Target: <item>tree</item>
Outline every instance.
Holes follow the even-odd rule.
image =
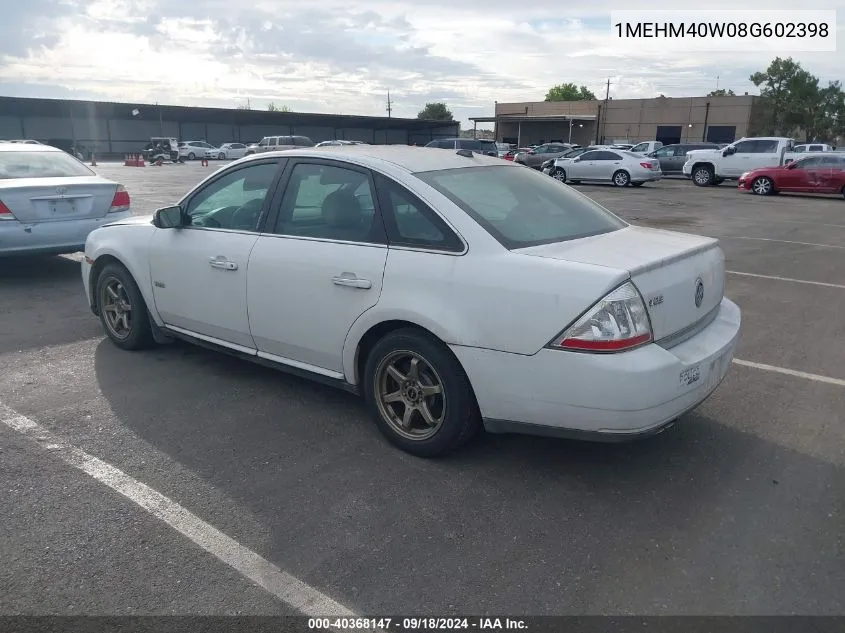
[[[418,113],[417,118],[420,119],[442,121],[452,121],[454,120],[452,112],[447,107],[445,103],[439,102],[426,103],[425,107]]]
[[[842,135],[845,124],[845,94],[839,81],[829,82],[826,87],[821,87],[819,78],[811,74],[791,58],[783,59],[777,56],[765,71],[755,73],[749,78],[760,90],[763,103],[765,133],[793,136],[803,133],[806,141],[821,139],[829,140]]]
[[[564,83],[553,87],[546,93],[545,101],[549,102],[554,101],[578,101],[597,100],[596,95],[585,86],[578,87],[573,83]]]
[[[290,112],[290,109],[285,105],[278,106],[273,102],[268,103],[267,110],[273,112]]]
[[[735,96],[734,90],[729,89],[716,89],[707,94],[708,97],[731,96]]]

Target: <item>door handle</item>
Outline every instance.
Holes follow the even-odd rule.
[[[369,280],[357,278],[356,276],[346,273],[342,275],[333,277],[332,280],[335,285],[364,289],[369,289],[373,286]]]
[[[211,267],[226,270],[234,271],[238,269],[237,263],[233,262],[221,257],[213,257],[209,259],[209,263]]]

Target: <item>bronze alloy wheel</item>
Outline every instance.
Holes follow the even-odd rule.
[[[376,369],[377,406],[380,414],[395,433],[410,440],[420,441],[430,438],[440,430],[447,413],[446,395],[443,380],[433,367],[417,352],[406,350],[396,350],[383,358]]]
[[[132,305],[129,294],[120,279],[110,275],[101,286],[100,305],[104,315],[104,322],[111,335],[119,340],[126,340],[132,333]]]

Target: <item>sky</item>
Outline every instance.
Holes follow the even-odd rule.
[[[524,3],[511,0],[374,0],[305,2],[297,0],[0,0],[0,95],[141,102],[218,107],[284,105],[294,111],[385,116],[389,90],[395,117],[414,117],[427,102],[444,101],[464,127],[471,127],[468,116],[493,116],[494,102],[539,101],[553,84],[575,81],[603,97],[608,78],[611,98],[700,96],[718,87],[757,94],[749,75],[766,67],[776,53],[769,51],[666,51],[612,38],[610,11],[637,9],[638,3],[601,0]],[[845,79],[845,8],[838,12],[837,52],[787,53],[824,81]],[[766,9],[834,9],[842,0],[809,1],[767,0]],[[760,9],[760,2],[712,0],[706,8]],[[661,0],[638,4],[652,11]]]

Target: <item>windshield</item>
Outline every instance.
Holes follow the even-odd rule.
[[[513,249],[548,243],[570,240],[614,231],[626,227],[626,223],[586,196],[569,187],[534,170],[504,166],[483,166],[415,173],[416,177],[434,188],[458,205],[506,248]]]
[[[81,177],[96,175],[94,171],[76,159],[63,152],[23,151],[0,152],[0,179],[26,178]]]

